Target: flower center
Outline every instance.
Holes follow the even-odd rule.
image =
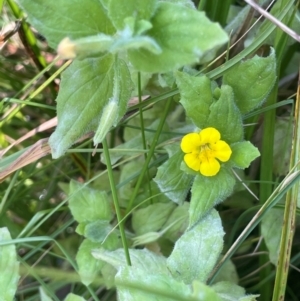
[[[201,145],[199,149],[199,158],[202,162],[203,160],[207,161],[212,158],[214,158],[214,153],[209,143],[206,144],[202,145]]]

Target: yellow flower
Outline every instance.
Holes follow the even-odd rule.
[[[221,140],[221,136],[218,130],[214,128],[210,127],[202,130],[198,133],[190,133],[184,136],[181,142],[181,150],[185,153],[184,160],[187,166],[195,171],[200,171],[201,174],[205,176],[213,176],[217,174],[220,169],[220,165],[219,161],[224,162],[228,161],[232,153],[232,151],[230,147],[225,141]]]

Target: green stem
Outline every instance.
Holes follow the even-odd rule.
[[[172,98],[169,98],[166,105],[162,116],[156,132],[151,145],[150,150],[145,163],[144,164],[136,184],[133,192],[129,201],[128,206],[126,212],[126,214],[131,211],[135,199],[137,195],[141,185],[144,175],[148,168],[148,166],[153,155],[154,154],[157,143],[165,122],[167,116],[172,102]]]
[[[139,107],[139,112],[141,129],[141,133],[143,148],[145,150],[147,149],[145,133],[145,128],[144,123],[143,112],[142,107]],[[139,71],[138,74],[138,98],[140,106],[142,102],[142,98],[141,79],[141,75]],[[148,168],[146,172],[148,183],[149,196],[153,195],[152,194],[150,179],[149,169]],[[144,156],[146,162],[147,160],[147,153],[144,153]],[[151,202],[152,204],[152,199]]]
[[[266,112],[263,128],[262,153],[261,160],[261,168],[260,181],[273,181],[273,150],[275,130],[275,126],[276,110]],[[277,66],[276,70],[277,78],[279,78],[279,73],[281,62],[287,42],[287,35],[279,28],[277,27],[274,45],[276,56]],[[271,300],[272,296],[273,285],[271,281],[267,281],[260,287],[260,295],[262,300]],[[271,194],[273,189],[273,185],[262,183],[260,186],[260,201],[262,205]],[[278,82],[277,80],[270,95],[267,100],[266,105],[270,106],[275,104],[277,102],[278,90]],[[268,250],[264,242],[263,243],[260,248],[260,252],[268,252],[260,256],[259,261],[259,265],[262,266],[269,262]],[[269,265],[260,271],[260,279],[262,280],[266,279],[271,272],[272,267]],[[282,0],[281,3],[280,12],[290,1],[288,0]],[[291,16],[287,16],[290,20]]]
[[[115,208],[118,222],[123,246],[125,254],[127,265],[131,266],[131,263],[130,256],[125,233],[124,225],[124,221],[122,221],[122,217],[120,207],[119,205],[117,192],[113,174],[112,168],[108,146],[108,145],[105,138],[102,143],[103,145],[103,149],[106,162],[107,166],[108,175],[112,194]]]

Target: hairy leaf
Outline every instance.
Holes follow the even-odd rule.
[[[60,41],[67,36],[72,39],[76,39],[98,34],[98,33],[113,34],[115,30],[106,14],[104,9],[99,0],[85,0],[83,5],[82,0],[71,0],[73,1],[57,0],[54,1],[50,0],[17,0],[21,5],[28,15],[29,21],[39,32],[45,36],[50,46],[56,48]]]
[[[271,90],[276,80],[276,58],[274,49],[272,49],[271,54],[267,57],[263,57],[255,56],[248,60],[241,62],[229,70],[223,77],[223,84],[229,85],[232,87],[237,105],[242,113],[242,115],[251,111],[262,104]]]
[[[276,267],[278,263],[280,244],[281,234],[281,230],[284,220],[284,213],[282,209],[271,209],[271,210],[267,212],[262,220],[261,229],[264,240],[269,251],[269,257],[271,262],[272,262]]]
[[[243,169],[249,167],[250,163],[260,155],[260,154],[258,150],[251,142],[247,141],[241,141],[243,142],[238,142],[231,145],[232,153],[230,160],[233,164],[234,167],[242,168]]]
[[[137,235],[139,235],[160,230],[165,223],[176,206],[173,202],[169,202],[167,203],[156,203],[150,205],[145,208],[139,209],[133,212],[132,219],[132,225],[133,229]]]
[[[0,297],[0,301],[13,301],[17,289],[19,276],[18,270],[19,268],[19,263],[17,260],[17,255],[16,248],[14,244],[0,246],[0,290],[1,294]],[[0,241],[12,240],[10,234],[7,228],[0,228]]]
[[[120,30],[124,29],[125,25],[124,20],[129,17],[133,17],[136,20],[149,20],[153,14],[155,10],[157,0],[145,0],[141,1],[131,0],[124,1],[124,2],[116,0],[110,0],[108,6],[108,14],[111,20],[117,29]]]
[[[95,190],[88,187],[80,183],[75,181],[70,181],[70,188],[69,207],[73,216],[77,222],[82,223],[86,222],[90,222],[98,220],[110,220],[112,217],[112,210],[109,203],[107,195],[104,191]]]
[[[82,283],[86,285],[91,284],[97,275],[106,263],[100,260],[99,260],[92,256],[92,250],[98,249],[98,248],[102,247],[108,250],[112,250],[118,247],[118,238],[114,235],[110,235],[104,243],[105,244],[97,243],[93,242],[86,238],[81,244],[77,253],[76,257],[76,261],[78,265],[78,272],[81,278]]]
[[[106,131],[120,119],[125,114],[132,87],[129,71],[125,63],[121,60],[115,60],[111,54],[101,58],[93,58],[85,59],[80,61],[76,60],[62,75],[62,80],[59,94],[57,98],[57,105],[58,125],[55,131],[51,136],[49,140],[53,158],[57,158],[64,154],[67,149],[86,133],[97,130],[99,124],[104,125],[111,120],[106,120],[107,116],[103,116],[103,111],[108,102],[113,100],[117,106],[113,122],[106,127]],[[96,145],[106,133],[97,131],[94,141]]]
[[[65,299],[63,300],[66,301],[84,301],[87,299],[83,299],[85,298],[79,296],[72,293],[69,293]]]
[[[174,242],[184,233],[188,226],[188,218],[189,204],[188,202],[184,202],[184,204],[175,208],[175,209],[170,216],[165,224],[164,223],[164,228],[171,226],[166,232],[164,236],[165,237],[170,240]]]
[[[208,215],[181,236],[175,244],[173,251],[166,262],[174,278],[187,284],[191,284],[195,280],[205,282],[216,263],[217,259],[221,252],[223,247],[223,239],[224,233],[219,215],[217,211],[213,209]]]
[[[213,58],[218,47],[225,43],[228,38],[226,34],[217,23],[213,23],[206,17],[204,13],[184,6],[168,2],[158,2],[157,8],[154,15],[150,21],[153,26],[150,30],[146,32],[147,36],[153,37],[162,50],[162,54],[155,54],[146,49],[128,50],[129,59],[137,70],[148,72],[165,72],[174,70],[188,64],[192,64],[198,62],[203,62]]]
[[[180,169],[181,162],[183,158],[183,154],[181,150],[174,154],[169,156],[169,159],[158,168],[157,174],[154,180],[157,184],[159,188],[171,201],[180,205],[184,202],[190,188],[193,178],[193,176],[187,174]]]
[[[212,285],[212,287],[211,287],[218,295],[223,301],[256,301],[259,296],[260,295],[250,295],[245,293],[245,289],[235,284],[230,282],[223,281]]]
[[[210,106],[210,114],[207,122],[207,126],[211,126],[217,129],[221,134],[221,139],[230,144],[231,143],[237,142],[242,140],[244,135],[243,128],[242,117],[240,112],[236,105],[232,88],[229,86],[222,85],[221,90],[221,94],[219,99]]]
[[[45,292],[43,287],[41,285],[39,288],[40,297],[41,301],[53,301],[53,299],[48,296],[46,292]]]
[[[207,120],[210,113],[210,107],[213,101],[213,97],[211,89],[211,81],[205,76],[198,77],[192,76],[186,73],[180,72],[176,72],[176,81],[180,91],[181,99],[180,101],[186,111],[186,115],[190,118],[195,125],[201,129],[206,125]]]
[[[192,188],[192,195],[190,203],[190,219],[189,228],[193,227],[196,223],[208,213],[214,206],[223,201],[232,193],[235,183],[235,179],[232,174],[225,168],[221,166],[221,168],[218,174],[212,177],[207,177],[200,175],[196,176]]]
[[[141,250],[135,249],[131,249],[129,250],[132,266],[139,267],[139,269],[143,270],[150,274],[152,273],[169,274],[166,266],[166,258],[163,256],[152,252],[146,249]],[[126,266],[127,266],[125,256],[124,249],[118,249],[114,251],[108,251],[103,249],[100,249],[92,251],[92,255],[96,258],[104,261],[110,264],[118,270]]]

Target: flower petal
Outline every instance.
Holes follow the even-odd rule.
[[[220,168],[220,163],[214,158],[210,158],[207,160],[205,160],[201,162],[200,169],[200,173],[205,176],[213,176],[217,174],[219,172]]]
[[[184,157],[184,161],[188,167],[194,170],[195,171],[199,171],[200,167],[200,162],[199,158],[198,153],[194,152],[195,153],[186,154]]]
[[[201,144],[201,142],[200,137],[198,133],[189,133],[182,138],[181,144],[181,148],[184,153],[190,153],[198,150]]]
[[[201,144],[214,143],[215,143],[221,139],[221,136],[219,131],[214,128],[211,127],[203,129],[203,130],[199,133],[201,141]]]
[[[228,161],[232,153],[232,151],[229,145],[224,141],[221,140],[216,143],[212,145],[211,146],[214,152],[214,157],[218,159],[223,162],[224,162]]]

